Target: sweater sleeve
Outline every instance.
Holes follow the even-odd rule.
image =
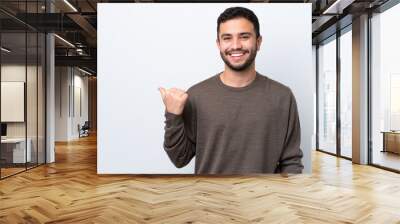
[[[195,156],[196,146],[196,113],[193,104],[191,96],[189,94],[189,98],[186,103],[182,114],[180,115],[173,114],[165,111],[165,129],[164,142],[163,146],[172,163],[178,168],[186,166],[191,160]]]
[[[304,167],[301,160],[303,156],[303,153],[300,147],[301,134],[299,117],[295,97],[291,91],[288,123],[284,146],[280,159],[279,163],[280,173],[301,173]]]

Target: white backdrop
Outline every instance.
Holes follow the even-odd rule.
[[[216,29],[218,16],[227,8],[233,6],[244,6],[254,11],[260,22],[260,32],[264,39],[256,60],[257,71],[290,87],[296,97],[299,110],[302,134],[301,147],[304,153],[303,162],[305,166],[305,173],[311,173],[311,153],[314,118],[314,79],[312,70],[311,21],[311,4],[267,4],[263,3],[241,4],[222,3],[200,4],[163,4],[149,3],[135,4],[105,3],[98,5],[98,166],[98,174],[155,174],[194,173],[194,159],[186,167],[179,169],[174,166],[163,149],[164,123],[164,106],[157,88],[161,86],[168,88],[176,87],[185,89],[223,70],[224,66],[216,44]]]

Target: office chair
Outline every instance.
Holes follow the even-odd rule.
[[[81,127],[79,127],[81,125],[78,125],[79,132],[79,138],[82,137],[86,137],[90,134],[88,132],[90,128],[89,121],[85,121],[84,125]]]

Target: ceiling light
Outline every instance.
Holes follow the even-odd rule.
[[[344,9],[354,2],[356,0],[337,0],[325,10],[324,11],[322,14],[342,14]]]
[[[7,53],[10,53],[12,51],[4,47],[1,47],[1,51],[3,51]]]
[[[92,76],[92,74],[87,71],[82,69],[78,67],[78,71],[79,70],[84,73],[89,75]]]
[[[74,48],[75,48],[75,45],[74,45],[65,39],[60,36],[56,34],[54,34],[55,36],[56,37],[68,45]]]
[[[78,10],[69,2],[67,1],[69,0],[64,0],[64,1],[73,11],[78,12]]]

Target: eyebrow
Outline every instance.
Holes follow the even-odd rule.
[[[243,33],[239,33],[240,36],[245,35],[252,35],[252,33],[250,32],[241,32]],[[232,34],[227,34],[225,33],[221,35],[221,37],[232,36]]]

